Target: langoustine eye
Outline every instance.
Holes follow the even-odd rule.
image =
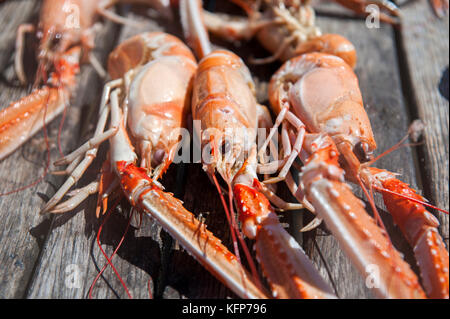
[[[354,152],[355,154],[362,163],[367,162],[369,162],[373,157],[373,153],[370,149],[369,144],[366,142],[359,142],[355,145],[354,150]]]

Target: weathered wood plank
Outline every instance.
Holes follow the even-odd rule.
[[[400,32],[405,58],[404,62],[409,73],[408,79],[412,91],[406,92],[413,107],[417,109],[412,111],[425,123],[425,145],[419,149],[420,161],[417,165],[424,170],[422,185],[418,188],[423,190],[425,195],[436,205],[447,210],[449,209],[449,116],[448,83],[447,87],[447,98],[440,92],[439,85],[449,64],[449,16],[439,20],[434,14],[427,1],[414,1],[402,7],[403,17],[403,24]],[[449,242],[449,216],[442,213],[437,213],[441,223],[440,229],[448,248]]]
[[[1,23],[0,44],[0,70],[4,70],[7,65],[13,61],[12,54],[15,49],[15,43],[17,31],[20,24],[27,23],[29,22],[32,16],[37,15],[39,7],[35,3],[34,1],[6,1],[0,4],[0,19]]]

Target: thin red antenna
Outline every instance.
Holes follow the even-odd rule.
[[[411,136],[413,140],[414,141],[418,141],[417,140],[420,136],[424,128],[423,123],[419,120],[415,120],[410,126],[406,135],[398,142],[379,155],[375,158],[363,164],[364,166],[368,166],[373,164],[381,158],[386,156],[392,152],[397,150],[403,147],[417,146],[423,144],[421,143],[403,143]]]
[[[233,224],[227,204],[223,195],[219,184],[215,175],[216,174],[211,174],[216,187],[219,193],[226,215],[230,229],[231,234],[233,242],[234,251],[238,261],[241,265],[241,261],[239,253],[238,244],[236,237],[235,231],[236,229],[232,226]]]
[[[383,157],[398,149],[402,147],[406,147],[415,146],[422,144],[423,143],[403,143],[412,135],[417,134],[417,132],[421,132],[423,129],[423,124],[418,120],[412,123],[409,129],[407,134],[397,143],[379,155],[375,158],[368,162],[363,164],[363,166],[367,166],[371,165]],[[423,201],[410,197],[406,195],[397,193],[384,188],[379,187],[375,185],[372,185],[373,188],[379,191],[392,194],[423,205],[430,208],[440,211],[446,214],[449,214],[449,212],[445,210],[433,205]],[[414,136],[412,140],[415,140]]]
[[[370,188],[370,195],[369,193],[359,176],[357,178],[358,182],[362,189],[365,195],[368,200],[373,212],[378,225],[382,227],[391,246],[392,246],[392,244],[387,232],[386,228],[376,207],[374,200],[374,196],[372,190],[372,188]]]
[[[364,166],[369,166],[373,164],[382,158],[395,151],[401,148],[406,147],[417,146],[423,144],[421,143],[404,143],[400,142],[398,143],[382,153],[373,159],[368,162],[363,163]]]
[[[129,228],[131,222],[132,214],[130,216],[125,232],[120,241],[117,247],[111,256],[112,257],[108,257],[101,245],[100,240],[100,236],[102,232],[104,226],[111,215],[111,213],[117,206],[121,199],[120,197],[116,202],[112,208],[107,212],[105,219],[99,229],[97,236],[97,244],[103,255],[106,258],[107,262],[111,267],[124,288],[129,298],[133,299],[126,285],[113,264],[111,260],[117,252],[121,246],[124,240]],[[107,267],[107,263],[94,280],[90,288],[89,293],[89,298],[92,299],[92,294],[93,288],[100,277]]]
[[[151,291],[151,287],[152,279],[151,276],[148,281],[148,282],[147,286],[149,295],[149,299],[153,299],[153,295]]]
[[[373,185],[373,189],[374,188],[379,191],[392,194],[406,199],[423,205],[428,207],[442,212],[446,214],[449,214],[449,211],[447,211],[438,207],[428,203],[424,201],[419,200],[412,197],[410,197],[406,195],[397,193],[387,189]]]

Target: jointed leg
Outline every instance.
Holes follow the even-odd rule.
[[[282,211],[295,210],[299,210],[305,208],[302,204],[298,203],[289,203],[285,201],[279,197],[271,190],[265,185],[264,184],[260,184],[259,191],[264,194],[275,207]]]
[[[107,133],[103,133],[105,127],[109,112],[107,105],[111,94],[111,90],[120,86],[124,82],[120,79],[113,81],[106,84],[103,92],[101,101],[99,115],[100,113],[99,121],[93,138],[89,140],[86,144],[82,146],[70,154],[59,160],[54,163],[58,166],[70,164],[69,168],[72,167],[71,163],[81,156],[84,153],[93,147],[93,145],[98,144],[98,140],[102,140],[105,138],[105,134],[110,137],[113,135],[110,129]],[[100,135],[104,138],[99,138]]]
[[[286,177],[285,182],[293,196],[307,209],[314,214],[315,214],[315,210],[311,203],[307,200],[302,189],[297,185],[292,176],[289,172]],[[318,217],[315,217],[309,224],[305,226],[299,231],[304,232],[310,231],[318,227],[322,222],[324,220]]]
[[[51,172],[52,175],[60,176],[61,175],[70,175],[76,168],[83,158],[83,157],[84,156],[80,155],[69,164],[64,170]]]
[[[95,181],[84,187],[73,191],[67,194],[72,197],[70,199],[52,208],[51,213],[56,214],[64,213],[72,210],[84,201],[88,197],[98,192],[99,182]]]
[[[53,207],[55,207],[74,184],[78,182],[88,167],[90,166],[97,154],[100,143],[104,141],[98,140],[98,137],[101,136],[105,138],[104,132],[109,111],[109,108],[105,107],[104,106],[93,138],[98,143],[92,144],[92,148],[86,151],[85,157],[72,173],[70,175],[66,181],[48,203],[44,207],[41,211],[41,214],[51,211]],[[118,89],[111,93],[111,111],[118,111],[114,109],[119,107],[117,103],[112,101],[117,101],[120,90]],[[112,124],[112,130],[115,126],[119,126]],[[78,155],[74,157],[74,161],[75,159],[80,155]],[[80,148],[85,149],[85,145]],[[77,151],[73,152],[78,154]]]
[[[272,183],[276,183],[285,179],[291,167],[301,151],[305,136],[306,133],[305,126],[294,114],[288,111],[286,114],[286,118],[289,122],[297,131],[297,135],[292,151],[289,156],[285,164],[277,177],[265,181],[263,182],[267,184]]]
[[[258,152],[258,158],[261,160],[263,156],[266,152],[266,150],[269,144],[273,137],[278,131],[279,126],[280,126],[284,119],[288,111],[288,107],[284,107],[278,115],[276,119],[275,123],[271,129],[268,136],[265,141],[265,142],[262,146]]]

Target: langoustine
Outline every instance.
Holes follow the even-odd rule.
[[[182,19],[187,38],[201,58],[193,83],[192,111],[193,119],[199,123],[195,130],[202,146],[202,154],[211,154],[207,159],[203,158],[204,168],[221,193],[221,188],[217,180],[216,172],[225,182],[229,195],[229,203],[222,197],[232,233],[235,230],[235,245],[242,239],[234,219],[233,204],[237,206],[243,233],[248,237],[255,240],[255,247],[257,258],[270,285],[274,298],[336,298],[332,290],[322,278],[297,242],[286,231],[281,225],[269,200],[285,205],[277,198],[261,192],[257,175],[256,138],[258,127],[267,127],[271,125],[270,116],[265,108],[257,103],[252,89],[254,85],[249,71],[241,59],[232,52],[224,50],[211,51],[207,32],[201,24],[201,1],[180,1]],[[245,242],[243,248],[245,253]]]
[[[57,165],[80,163],[71,173],[66,182],[41,211],[44,212],[61,213],[71,210],[92,194],[99,193],[97,214],[106,203],[108,195],[120,185],[122,193],[127,197],[132,206],[154,218],[192,255],[209,271],[239,296],[254,298],[265,298],[266,294],[253,283],[251,277],[224,245],[191,213],[185,209],[180,201],[162,189],[158,180],[172,162],[179,145],[181,131],[185,123],[189,105],[191,79],[197,67],[195,59],[189,49],[179,39],[164,33],[157,32],[141,34],[129,39],[120,45],[109,55],[109,73],[113,80],[106,85],[99,112],[100,116],[94,137],[77,150],[58,161]],[[63,203],[57,204],[81,176],[96,156],[100,144],[106,140],[110,141],[109,157],[98,180],[81,189],[71,192],[72,197]],[[108,114],[111,114],[110,128],[105,131]],[[137,163],[138,157],[135,147],[140,157],[139,167]]]
[[[269,95],[273,111],[278,114],[277,125],[283,125],[284,133],[291,136],[291,143],[295,145],[288,158],[299,156],[306,165],[302,170],[302,186],[295,191],[298,200],[310,199],[319,217],[324,219],[327,225],[363,273],[362,262],[368,254],[369,259],[380,258],[376,263],[386,275],[384,291],[378,291],[381,296],[401,298],[420,297],[424,295],[416,277],[380,229],[372,228],[376,235],[370,230],[369,225],[376,224],[367,214],[361,206],[346,202],[334,215],[328,207],[334,201],[340,202],[343,197],[354,196],[343,188],[327,184],[323,181],[315,180],[322,167],[337,172],[342,168],[346,171],[346,178],[362,186],[376,214],[376,209],[370,195],[373,189],[382,193],[387,208],[413,248],[421,270],[423,283],[428,296],[432,298],[448,298],[448,253],[438,231],[439,222],[425,208],[419,201],[424,200],[408,186],[395,178],[395,174],[382,170],[369,167],[371,154],[376,146],[369,120],[364,108],[357,78],[352,69],[339,57],[318,53],[308,53],[286,62],[272,78],[269,89]],[[284,162],[279,176],[267,182],[275,182],[288,177],[288,167],[293,164],[289,159]],[[325,161],[315,154],[331,146],[333,150],[329,155],[330,159]],[[350,237],[342,235],[343,230],[349,232],[349,227],[354,229],[356,236],[348,243]],[[359,255],[354,252],[355,246],[368,245]],[[389,280],[398,279],[398,284],[389,286]],[[343,228],[341,222],[347,217],[347,226]],[[311,142],[309,135],[318,137]],[[343,178],[343,171],[339,171],[339,178]],[[382,221],[377,218],[377,223],[382,225]],[[291,149],[291,145],[285,145],[286,149]],[[335,163],[330,167],[330,160]],[[350,201],[359,203],[356,199]]]
[[[43,0],[41,6],[38,25],[24,24],[20,26],[17,32],[15,62],[15,68],[18,79],[22,84],[26,84],[27,80],[23,64],[23,59],[25,47],[25,34],[34,33],[39,42],[36,56],[38,67],[34,81],[33,90],[28,96],[12,103],[0,112],[0,160],[6,157],[22,145],[32,136],[64,111],[77,87],[77,75],[80,70],[80,65],[88,61],[102,77],[106,75],[101,64],[95,57],[92,52],[95,36],[100,26],[97,21],[100,15],[120,23],[125,23],[124,19],[117,18],[108,8],[126,0]],[[146,0],[145,4],[166,12],[169,8],[166,0]],[[139,0],[133,0],[134,4]]]
[[[24,37],[26,33],[35,32],[40,43],[37,55],[38,63],[38,70],[35,81],[35,88],[30,95],[19,100],[1,111],[0,121],[0,160],[12,153],[45,125],[62,113],[69,99],[77,84],[76,77],[79,71],[79,66],[83,56],[89,56],[89,51],[92,46],[95,29],[95,21],[98,1],[65,1],[61,0],[55,1],[45,0],[42,4],[40,15],[40,22],[37,28],[31,24],[21,25],[17,33],[15,63],[16,72],[19,79],[23,84],[27,81],[23,66]],[[42,87],[40,82],[44,82]]]

